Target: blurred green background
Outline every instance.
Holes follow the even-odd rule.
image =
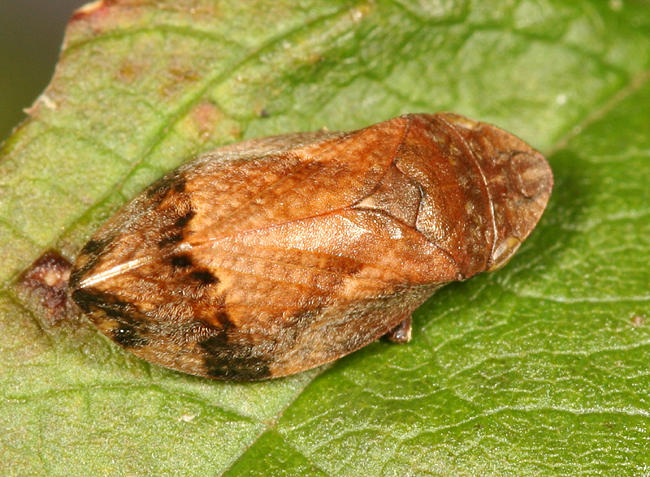
[[[25,118],[23,109],[31,105],[34,100],[48,84],[57,60],[65,26],[73,11],[85,3],[85,0],[0,0],[0,86],[0,142],[4,141],[16,125]]]

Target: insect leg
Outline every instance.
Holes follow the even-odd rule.
[[[411,337],[411,322],[412,320],[410,315],[409,315],[389,332],[384,336],[390,341],[396,343],[406,343],[410,341]]]

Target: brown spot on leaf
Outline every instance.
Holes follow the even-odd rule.
[[[143,70],[143,65],[140,65],[132,61],[126,60],[120,67],[117,74],[117,79],[124,83],[132,83],[139,75]]]
[[[207,101],[203,101],[195,107],[192,113],[192,119],[197,129],[199,137],[205,139],[211,136],[217,123],[219,122],[222,117],[221,113],[214,103]]]
[[[50,324],[56,324],[64,318],[69,307],[67,292],[67,284],[72,266],[70,262],[56,251],[50,250],[41,255],[21,276],[18,282],[19,291],[25,294],[26,298],[36,300],[45,311]]]
[[[639,328],[645,325],[645,320],[646,322],[645,316],[641,315],[634,315],[631,319],[631,323],[633,327],[638,328]]]
[[[189,68],[188,69],[185,65],[181,66],[175,65],[169,68],[169,72],[176,80],[181,81],[188,81],[193,82],[199,79],[201,77],[196,70]]]
[[[179,94],[192,84],[197,82],[201,77],[198,71],[187,64],[182,63],[179,59],[172,59],[170,66],[167,69],[166,74],[161,75],[160,80],[162,81],[159,92],[162,97],[170,98]]]
[[[241,128],[237,125],[233,124],[227,131],[230,135],[233,140],[234,140],[241,137],[243,133]]]

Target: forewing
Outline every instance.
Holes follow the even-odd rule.
[[[393,162],[401,144],[408,124],[400,117],[368,128],[291,148],[281,153],[245,161],[237,165],[236,170],[220,161],[209,160],[188,172],[187,190],[192,196],[198,218],[190,228],[192,234],[191,243],[195,244],[237,234],[244,231],[262,228],[322,214],[349,206],[367,196],[376,186]]]
[[[407,224],[383,210],[351,208],[377,190],[393,165],[407,128],[406,120],[399,118],[351,133],[322,133],[315,136],[294,135],[257,141],[212,153],[162,179],[110,220],[83,249],[70,283],[77,301],[107,335],[148,360],[193,374],[252,379],[285,372],[298,349],[323,348],[304,364],[307,368],[335,358],[373,340],[395,325],[413,300],[392,310],[386,308],[393,299],[431,286],[432,276],[442,282],[458,277],[454,262]],[[364,315],[375,317],[370,331],[354,332]],[[339,333],[338,345],[326,344],[333,329],[347,329],[350,335]]]
[[[250,232],[215,242],[212,250],[203,250],[196,255],[198,262],[222,278],[219,298],[223,300],[223,308],[240,336],[265,337],[260,341],[274,343],[268,366],[274,376],[288,374],[333,360],[377,339],[395,326],[412,312],[441,284],[458,278],[458,267],[448,255],[412,228],[381,211],[346,209],[336,212]],[[435,272],[438,281],[431,281]]]
[[[194,247],[249,230],[267,227],[344,208],[360,200],[376,187],[394,159],[406,130],[406,123],[401,117],[350,133],[299,133],[247,141],[211,152],[165,176],[130,203],[103,226],[81,252],[77,264],[83,270],[73,274],[73,287],[84,276],[113,276],[133,267],[157,260],[183,246]]]
[[[162,261],[148,262],[82,290],[78,296],[104,332],[148,360],[190,373],[239,379],[253,379],[286,374],[318,365],[344,355],[380,337],[412,312],[440,284],[457,278],[458,269],[447,255],[412,228],[381,211],[346,209],[340,211],[246,232],[216,240],[187,252],[179,252]],[[440,283],[431,283],[432,269],[436,271]]]

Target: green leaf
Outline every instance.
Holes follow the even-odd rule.
[[[390,0],[289,1],[105,0],[76,15],[71,21],[54,79],[0,153],[0,354],[0,472],[4,475],[215,475],[320,475],[643,474],[650,470],[650,219],[650,19],[647,2],[516,0],[510,2]],[[401,346],[378,342],[330,366],[277,381],[247,384],[215,382],[174,373],[138,360],[102,337],[83,320],[54,321],[36,295],[23,292],[18,276],[47,249],[54,248],[70,259],[109,214],[159,176],[199,152],[243,138],[320,128],[349,129],[364,126],[402,113],[450,110],[505,127],[549,155],[556,179],[554,194],[540,225],[506,269],[444,288],[415,313],[413,342]]]

